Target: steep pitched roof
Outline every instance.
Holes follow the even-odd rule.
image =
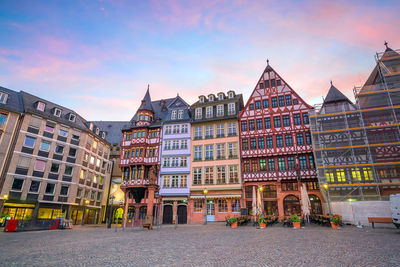
[[[145,95],[142,101],[141,105],[138,110],[147,110],[154,111],[151,103],[151,99],[149,89],[149,87],[148,87]]]
[[[0,108],[6,110],[7,110],[18,113],[23,113],[24,110],[22,98],[20,93],[0,86],[0,92],[7,94],[7,99],[5,104],[1,102],[0,103]]]
[[[265,96],[271,96],[278,97],[278,94],[284,93],[285,94],[292,94],[292,100],[296,99],[299,105],[299,109],[308,109],[313,108],[303,100],[300,96],[282,77],[269,63],[269,60],[267,60],[267,64],[260,76],[256,84],[239,117],[248,116],[254,116],[249,114],[250,107],[251,103],[254,103],[256,98],[260,99]],[[289,107],[287,105],[276,107],[277,111],[273,110],[273,112],[285,112],[290,110],[292,106],[291,104]]]
[[[388,46],[386,42],[385,43],[386,48],[385,50],[366,81],[361,91],[360,92],[370,91],[372,89],[367,86],[378,84],[382,82],[382,80],[381,76],[379,72],[381,72],[381,74],[385,74],[387,72],[385,64],[393,64],[393,61],[399,61],[398,56],[399,58],[400,54],[395,51],[389,47]],[[375,89],[379,89],[377,88],[372,88]]]
[[[350,102],[351,104],[351,101],[331,83],[331,86],[325,99],[324,100],[324,104],[329,103],[344,101]]]
[[[173,107],[173,105],[179,101],[181,102],[179,106],[189,106],[178,94],[171,102],[167,107],[169,108]]]
[[[120,146],[122,138],[122,134],[121,130],[124,126],[129,124],[129,121],[90,121],[95,125],[100,128],[100,130],[106,133],[105,137],[106,141],[110,143],[112,145],[116,144]]]
[[[156,127],[161,126],[168,114],[168,110],[167,108],[175,98],[169,98],[167,99],[157,100],[150,103],[153,109],[154,118],[150,125],[150,127]],[[135,114],[130,121],[123,129],[129,129],[136,126],[136,122],[138,121],[137,112]]]

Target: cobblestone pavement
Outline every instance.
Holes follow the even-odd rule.
[[[340,230],[333,230],[327,227],[317,226],[308,226],[304,229],[296,230],[276,225],[263,230],[248,226],[231,229],[220,223],[205,225],[188,225],[180,226],[176,229],[172,226],[164,226],[159,230],[150,231],[127,229],[118,231],[107,229],[103,226],[88,226],[76,228],[72,230],[61,230],[13,233],[0,232],[0,266],[148,266],[400,266],[400,229],[374,229],[368,228],[360,229],[348,226]]]

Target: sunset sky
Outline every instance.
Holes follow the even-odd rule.
[[[247,100],[266,64],[266,59],[270,59],[270,65],[310,104],[320,103],[328,91],[331,78],[335,86],[353,100],[352,87],[361,85],[374,66],[374,53],[384,50],[384,40],[394,49],[400,48],[400,1],[206,1],[82,1],[28,1],[0,0],[0,86],[18,91],[23,90],[72,109],[89,120],[129,120],[136,110],[149,83],[152,99],[175,97],[178,92],[190,105],[197,100],[197,95],[232,90],[245,95],[243,100]]]

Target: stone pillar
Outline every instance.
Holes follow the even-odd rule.
[[[71,218],[72,206],[70,205],[68,205],[66,213],[66,219],[70,219]]]
[[[129,199],[128,198],[129,192],[127,191],[125,191],[124,204],[123,222],[123,228],[125,228],[127,219],[128,209],[129,204],[128,201]]]
[[[149,219],[151,227],[150,226],[150,230],[152,228],[153,220],[153,216],[154,198],[155,194],[156,186],[152,185],[148,187],[148,191],[147,206],[147,214],[146,214]]]
[[[228,216],[231,217],[233,216],[231,206],[231,200],[229,197],[227,200],[228,212]]]
[[[177,200],[174,200],[173,203],[173,224],[176,224],[178,219],[177,210]]]
[[[40,204],[41,203],[37,202],[34,209],[32,216],[32,219],[36,221],[37,220],[38,212]]]

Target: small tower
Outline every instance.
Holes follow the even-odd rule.
[[[137,118],[136,118],[138,127],[139,126],[144,125],[150,125],[153,119],[154,115],[154,111],[151,103],[151,99],[149,89],[149,85],[146,92],[146,93],[137,112]]]

